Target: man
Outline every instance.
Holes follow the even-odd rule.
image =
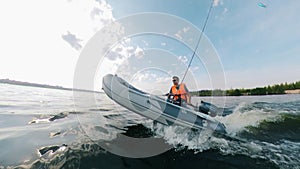
[[[189,91],[184,83],[179,84],[179,78],[176,76],[174,76],[172,77],[173,85],[170,90],[171,91],[167,94],[168,98],[168,102],[169,101],[177,105],[182,106],[186,106],[186,104],[191,104],[190,99],[191,101],[191,95],[190,97]]]

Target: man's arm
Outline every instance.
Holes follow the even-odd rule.
[[[172,95],[172,87],[167,95],[168,97],[168,98],[169,100]]]

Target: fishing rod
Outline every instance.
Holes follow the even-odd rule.
[[[186,70],[182,79],[181,83],[183,82],[189,69],[189,67],[190,67],[196,52],[199,46],[201,39],[203,35],[203,33],[205,29],[210,15],[214,2],[214,0],[212,0],[210,6],[209,10],[207,14],[205,22],[203,26],[202,31],[200,34],[200,36],[198,40],[194,51],[191,59]]]

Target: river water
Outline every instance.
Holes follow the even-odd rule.
[[[136,114],[116,104],[103,93],[83,93],[75,96],[72,91],[61,90],[4,84],[0,84],[0,168],[104,168],[108,169],[119,168],[241,168],[300,168],[300,95],[251,96],[235,97],[227,97],[225,107],[230,109],[231,113],[216,118],[225,124],[228,134],[239,140],[212,136],[203,140],[203,135],[199,132],[174,125],[166,126],[159,124],[154,125],[153,121]],[[154,156],[139,158],[124,157],[109,150],[105,145],[111,144],[124,135],[138,138],[161,137],[171,148]],[[201,102],[199,100],[209,101],[211,98],[204,97],[202,98],[193,98],[193,103]],[[76,104],[76,99],[81,100],[80,104]]]

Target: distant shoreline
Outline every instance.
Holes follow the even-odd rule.
[[[296,89],[294,90],[285,90],[285,94],[300,94],[300,89]]]
[[[223,90],[219,89],[211,90],[207,90],[193,91],[189,93],[194,96],[252,96],[275,95],[294,94],[300,94],[300,81],[296,81],[298,82],[290,83],[285,83],[277,84],[270,86],[270,85],[263,87],[259,87],[248,89],[243,89],[245,88],[239,89],[235,89]]]
[[[300,94],[300,89],[296,89],[294,90],[285,90],[284,93],[270,94],[261,94],[253,95],[249,94],[233,95],[229,95],[225,93],[221,94],[219,93],[215,95],[214,94],[208,95],[207,94],[205,95],[198,94],[197,92],[191,92],[191,96],[202,97],[212,97],[210,96],[217,97],[224,97],[224,96],[228,97],[232,97],[236,96],[240,97],[247,96],[264,96],[279,95],[295,95]]]
[[[23,86],[37,87],[41,88],[54,89],[62,90],[75,91],[90,92],[97,93],[101,93],[98,91],[94,91],[90,90],[80,89],[68,88],[60,86],[56,86],[41,84],[25,82],[13,80],[7,79],[0,79],[0,83],[7,84]]]

